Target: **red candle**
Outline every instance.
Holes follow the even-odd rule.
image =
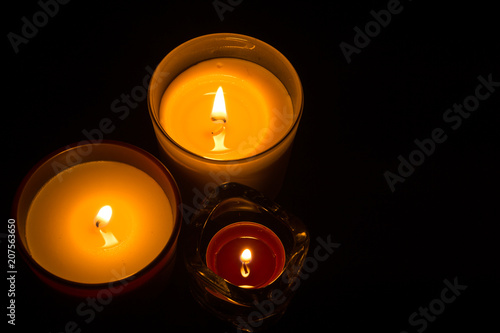
[[[206,254],[207,266],[216,274],[235,285],[246,288],[259,288],[267,286],[275,280],[280,275],[283,270],[285,259],[285,253],[283,245],[275,233],[268,228],[260,224],[252,222],[237,222],[225,227],[215,234],[208,246]]]

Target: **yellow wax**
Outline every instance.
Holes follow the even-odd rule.
[[[26,226],[26,234],[28,249],[35,261],[48,271],[66,280],[88,284],[105,283],[121,279],[134,274],[150,263],[162,250],[171,236],[173,229],[173,213],[169,201],[161,187],[148,175],[139,169],[120,162],[96,161],[80,164],[67,169],[47,182],[35,197],[28,212]],[[102,207],[107,205],[112,208],[112,214],[108,224],[100,228],[96,227],[95,218]]]
[[[201,62],[191,67],[175,78],[165,91],[161,101],[159,116],[161,126],[174,141],[185,149],[197,155],[216,160],[232,160],[252,156],[266,150],[281,140],[291,128],[293,121],[293,111],[291,99],[286,89],[279,79],[266,69],[259,65],[245,60],[233,58],[218,58]],[[214,151],[216,144],[212,132],[221,127],[210,118],[216,93],[219,87],[222,87],[227,115],[224,131],[223,145],[227,150]]]

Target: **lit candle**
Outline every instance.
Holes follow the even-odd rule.
[[[51,273],[64,279],[82,283],[103,283],[115,280],[112,270],[121,271],[123,266],[129,276],[142,269],[158,255],[172,234],[173,226],[172,209],[166,196],[159,185],[150,177],[142,171],[123,163],[106,161],[81,163],[66,170],[46,183],[34,199],[28,213],[26,228],[28,247],[35,261]]]
[[[150,114],[159,144],[161,157],[179,181],[185,202],[190,205],[193,194],[210,195],[210,190],[225,182],[237,182],[256,188],[270,197],[275,197],[280,189],[292,144],[302,112],[303,101],[302,88],[298,76],[293,67],[281,53],[266,43],[251,37],[234,34],[214,34],[196,38],[181,45],[168,54],[158,66],[151,79],[148,100]]]
[[[139,149],[125,144],[104,143],[88,146],[80,151],[92,152],[79,163],[75,164],[54,175],[53,166],[76,152],[80,147],[74,147],[60,153],[55,153],[31,172],[21,186],[16,203],[20,238],[29,261],[33,261],[45,271],[60,279],[73,283],[97,286],[121,280],[144,271],[147,266],[150,271],[161,261],[163,266],[170,262],[180,228],[177,211],[176,186],[168,172],[154,157]],[[47,178],[52,168],[52,176]]]
[[[190,288],[193,295],[199,303],[218,317],[235,325],[242,331],[249,331],[255,327],[264,328],[267,324],[275,321],[283,314],[295,291],[296,282],[305,259],[309,243],[309,234],[302,222],[254,189],[238,183],[227,183],[218,187],[216,191],[204,201],[202,208],[196,213],[187,228],[185,243],[191,245],[184,248],[185,262],[189,274]],[[262,312],[262,304],[266,304],[266,311]],[[258,318],[254,317],[256,313],[263,314]]]
[[[234,160],[256,155],[270,148],[283,138],[292,126],[293,115],[291,98],[283,84],[270,72],[261,66],[245,60],[230,58],[219,58],[202,62],[193,66],[182,73],[169,85],[163,96],[160,108],[160,124],[174,141],[185,149],[197,155],[213,160]]]
[[[210,242],[208,246],[206,254],[207,266],[215,273],[235,285],[245,288],[261,288],[270,284],[282,273],[285,261],[285,251],[283,245],[277,235],[268,228],[260,224],[253,222],[238,222],[229,225],[217,232]]]

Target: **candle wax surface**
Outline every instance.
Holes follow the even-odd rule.
[[[252,62],[234,58],[217,58],[198,63],[177,76],[167,88],[161,100],[159,116],[160,124],[169,136],[180,146],[197,155],[216,160],[234,160],[252,156],[264,151],[279,142],[289,131],[293,123],[293,109],[291,99],[286,89],[279,79],[266,69]],[[223,142],[226,150],[212,150],[217,147],[212,132],[217,132],[221,125],[213,122],[211,116],[216,92],[222,86],[225,103],[226,117]]]
[[[271,230],[264,226],[253,222],[238,222],[221,229],[212,239],[207,250],[207,266],[215,273],[233,284],[246,288],[258,288],[263,287],[273,282],[281,273],[284,267],[285,255],[284,249],[280,240]],[[243,263],[241,258],[242,254],[247,248],[251,253],[251,258],[246,264],[245,270],[247,277],[242,274]]]
[[[276,255],[268,245],[258,239],[242,237],[232,240],[222,247],[216,256],[215,265],[215,269],[218,275],[224,278],[234,284],[240,286],[250,286],[254,287],[259,286],[270,280],[275,270],[277,263]],[[252,260],[246,265],[249,273],[248,277],[244,277],[241,273],[242,262],[239,257],[245,249],[250,249],[252,256]]]
[[[35,261],[46,270],[59,277],[71,281],[90,284],[111,282],[135,274],[155,259],[165,246],[173,231],[173,215],[171,206],[162,188],[148,175],[139,169],[123,163],[106,161],[94,161],[80,164],[64,170],[45,184],[34,198],[28,213],[26,227],[27,249]],[[96,227],[95,220],[97,214],[104,205],[109,205],[113,211],[108,224],[100,228]]]

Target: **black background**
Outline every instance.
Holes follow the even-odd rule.
[[[244,0],[220,19],[211,1],[110,1],[102,2],[72,1],[59,7],[59,12],[15,53],[7,37],[8,32],[21,33],[23,15],[30,20],[41,7],[34,1],[4,3],[4,93],[2,109],[4,235],[15,190],[30,168],[46,155],[59,148],[86,139],[81,131],[97,128],[101,118],[112,118],[115,130],[103,138],[128,142],[157,155],[157,147],[145,99],[122,121],[111,111],[110,104],[142,83],[147,66],[154,68],[171,49],[192,38],[214,32],[234,32],[253,36],[274,46],[290,60],[301,78],[305,96],[305,105],[284,185],[276,201],[303,220],[310,230],[312,250],[318,245],[317,236],[342,245],[303,282],[282,320],[269,331],[280,332],[326,331],[333,332],[415,332],[423,326],[411,326],[408,317],[440,296],[446,278],[468,288],[424,329],[428,332],[452,332],[460,328],[480,333],[498,326],[498,202],[498,120],[500,87],[454,130],[442,119],[445,111],[474,93],[480,75],[500,82],[498,14],[492,2],[452,2],[438,6],[433,1],[401,0],[402,11],[348,63],[338,46],[342,42],[353,44],[356,26],[362,29],[372,19],[369,11],[387,9],[387,1],[323,2],[258,1]],[[235,332],[200,308],[193,300],[185,283],[183,266],[179,264],[166,290],[147,302],[129,304],[118,312],[106,307],[88,324],[74,311],[80,301],[62,302],[36,278],[18,257],[16,288],[16,329],[26,329],[34,324],[40,332],[62,332],[67,321],[75,321],[84,332],[116,331]],[[413,140],[428,139],[435,128],[443,128],[448,138],[402,183],[397,183],[393,194],[384,177],[385,170],[397,173],[399,154],[406,158],[417,148]],[[6,240],[2,238],[2,252],[6,255]],[[4,282],[1,293],[6,294],[9,286]]]

